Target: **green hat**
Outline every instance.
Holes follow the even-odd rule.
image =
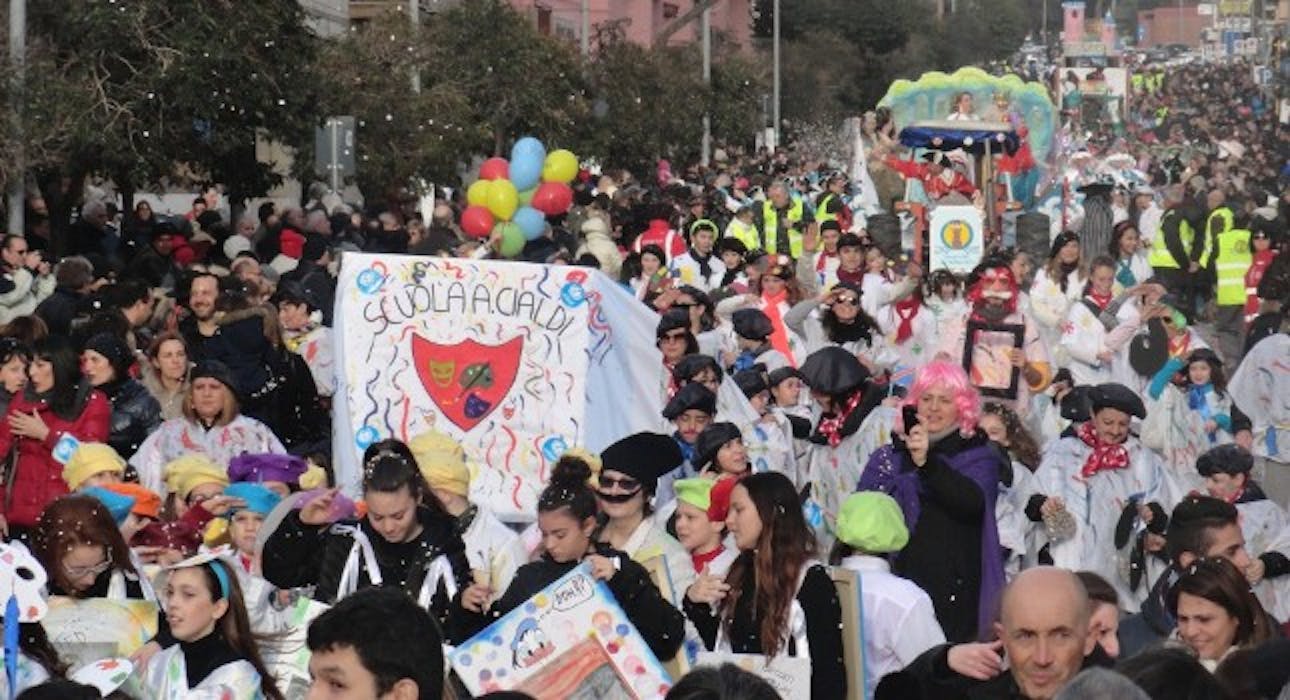
[[[893,498],[881,492],[866,491],[852,494],[843,503],[837,518],[837,536],[839,540],[859,551],[871,554],[883,554],[901,550],[908,542],[909,534],[901,509]]]
[[[707,513],[711,503],[711,491],[715,483],[712,479],[700,478],[687,478],[675,481],[673,485],[677,500],[691,505]]]

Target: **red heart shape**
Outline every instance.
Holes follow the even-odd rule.
[[[508,405],[503,408],[503,414],[506,420],[511,420],[515,412],[515,408],[514,405]]]

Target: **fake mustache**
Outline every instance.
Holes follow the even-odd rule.
[[[609,494],[603,491],[597,491],[597,496],[604,501],[617,504],[628,502],[642,490],[639,488],[629,493],[621,494]]]

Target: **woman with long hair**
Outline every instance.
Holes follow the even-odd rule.
[[[597,540],[594,536],[597,526],[597,496],[588,483],[592,478],[592,469],[585,460],[566,454],[554,466],[549,483],[538,498],[537,521],[544,551],[538,559],[520,567],[512,582],[496,601],[489,605],[495,591],[478,582],[463,590],[459,605],[452,608],[450,639],[460,642],[468,638],[499,617],[516,608],[585,561],[596,579],[604,581],[657,658],[666,661],[676,654],[684,638],[684,618],[660,593],[646,570],[625,552]]]
[[[371,444],[363,454],[363,496],[368,510],[360,520],[341,519],[341,495],[333,488],[288,515],[262,547],[263,577],[282,590],[314,584],[316,600],[330,604],[364,587],[391,586],[401,588],[442,622],[446,617],[449,599],[472,580],[464,543],[454,528],[456,520],[448,513],[426,483],[408,446],[391,438]]]
[[[961,366],[939,360],[920,368],[903,406],[912,411],[904,411],[890,443],[872,454],[860,478],[858,490],[880,491],[893,496],[903,509],[911,540],[894,561],[894,572],[912,580],[929,593],[947,638],[954,642],[973,641],[990,629],[994,604],[1004,585],[1003,559],[995,515],[999,483],[1011,484],[1011,469],[979,428],[980,398]],[[909,425],[904,416],[916,421]]]
[[[0,415],[7,413],[8,407],[11,401],[22,392],[28,381],[28,368],[33,358],[31,349],[16,338],[8,337],[1,337],[0,342]]]
[[[123,339],[111,333],[97,333],[85,342],[81,355],[83,371],[93,387],[106,395],[112,407],[108,444],[124,459],[129,459],[148,435],[155,431],[162,422],[160,404],[140,382],[131,376],[130,369],[134,363],[134,353]]]
[[[789,478],[774,471],[744,477],[733,489],[726,525],[740,552],[726,576],[725,586],[693,592],[685,597],[685,611],[708,647],[719,652],[750,653],[771,657],[805,657],[811,661],[811,698],[845,698],[848,680],[842,656],[841,609],[834,584],[818,558],[817,541],[804,519],[796,490]]]
[[[66,338],[51,336],[35,344],[28,372],[30,380],[23,392],[12,399],[4,421],[0,421],[0,459],[5,459],[13,472],[8,475],[9,485],[0,487],[0,534],[26,539],[46,505],[69,491],[62,477],[63,466],[55,452],[67,459],[76,442],[106,442],[109,434],[111,409],[107,398],[82,377],[76,352]]]
[[[219,361],[206,360],[193,367],[184,401],[182,417],[166,421],[146,439],[129,461],[138,473],[140,483],[157,493],[165,493],[163,470],[165,465],[189,453],[201,452],[218,464],[226,466],[233,457],[246,453],[286,453],[286,449],[268,426],[242,413],[232,372]]]
[[[1238,648],[1257,645],[1273,637],[1268,616],[1251,590],[1245,576],[1228,559],[1198,559],[1185,570],[1170,590],[1166,599],[1169,611],[1177,620],[1175,639],[1194,653],[1205,667],[1212,672],[1227,655]]]
[[[1040,449],[1016,412],[1006,404],[988,401],[983,407],[977,424],[990,440],[1006,451],[1011,463],[1012,480],[1010,484],[1000,484],[995,513],[1001,546],[1008,551],[1006,569],[1009,576],[1015,575],[1019,570],[1038,564],[1033,555],[1039,547],[1032,542],[1035,525],[1026,518],[1024,510],[1030,491],[1030,480],[1041,459]]]
[[[1053,240],[1047,263],[1036,272],[1029,294],[1031,312],[1046,347],[1053,349],[1055,356],[1051,358],[1054,366],[1066,366],[1065,354],[1058,344],[1061,337],[1061,325],[1066,319],[1070,306],[1078,300],[1084,289],[1085,275],[1080,254],[1080,240],[1078,234],[1071,231],[1064,231]]]
[[[162,651],[151,660],[140,675],[140,683],[151,698],[191,697],[195,692],[202,696],[284,700],[260,653],[248,619],[245,602],[238,579],[225,562],[210,553],[180,563],[169,569],[164,590],[165,613],[177,643]]]
[[[1125,290],[1145,282],[1152,277],[1152,271],[1144,251],[1139,230],[1132,220],[1126,220],[1114,225],[1110,248],[1107,252],[1115,264],[1113,293],[1117,295]]]
[[[183,416],[184,398],[188,389],[190,371],[192,367],[187,343],[182,335],[172,331],[159,334],[153,339],[146,351],[147,362],[143,365],[142,382],[158,402],[161,409],[162,420],[169,420]]]

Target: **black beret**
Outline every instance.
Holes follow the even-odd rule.
[[[751,369],[738,372],[733,377],[736,384],[745,396],[750,398],[761,392],[769,389],[764,372],[756,369]]]
[[[803,379],[812,390],[833,396],[845,395],[862,386],[870,379],[870,373],[854,354],[838,346],[827,346],[811,354],[800,368]]]
[[[656,331],[656,337],[660,339],[666,334],[672,330],[681,329],[689,330],[690,325],[689,313],[682,309],[672,309],[661,315]]]
[[[696,456],[696,463],[692,465],[696,470],[701,470],[714,461],[720,448],[731,440],[742,439],[742,433],[737,426],[729,422],[718,422],[710,425],[698,436],[695,446]]]
[[[714,371],[718,380],[723,376],[722,371],[716,359],[708,355],[701,354],[685,355],[677,362],[672,371],[672,375],[678,384],[688,382],[704,370],[709,369]]]
[[[767,384],[769,388],[773,388],[789,378],[795,377],[800,380],[804,380],[802,373],[794,367],[788,366],[783,366],[768,373]]]
[[[735,311],[732,317],[732,325],[737,336],[752,340],[760,340],[769,337],[774,331],[773,326],[768,316],[759,309],[746,308]]]
[[[1105,408],[1115,409],[1132,416],[1146,418],[1146,409],[1140,396],[1124,385],[1116,383],[1105,383],[1096,386],[1090,394],[1090,401],[1093,415]]]
[[[666,419],[673,420],[688,410],[695,409],[714,416],[716,412],[716,395],[706,387],[697,383],[685,384],[666,405],[662,413]]]
[[[601,452],[603,470],[614,470],[640,481],[645,491],[652,493],[656,488],[658,479],[682,464],[684,458],[678,445],[671,437],[657,433],[640,432],[621,439],[611,445]]]

